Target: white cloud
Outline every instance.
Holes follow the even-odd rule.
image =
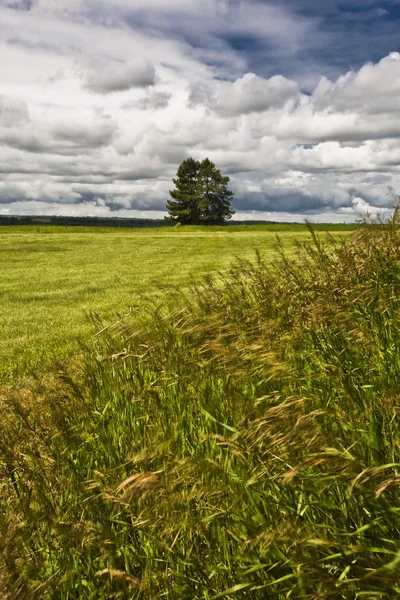
[[[388,218],[391,212],[387,209],[374,206],[369,204],[365,199],[358,197],[352,197],[352,209],[356,216],[361,220],[366,220],[370,219],[375,221],[379,219],[384,220]]]
[[[213,110],[222,116],[234,116],[256,112],[262,112],[270,109],[283,107],[290,100],[297,100],[299,93],[296,83],[278,75],[265,80],[253,73],[248,73],[234,82],[202,83],[198,83],[191,87],[189,99],[189,107],[195,107],[202,104]]]
[[[322,109],[344,111],[360,111],[373,114],[380,114],[400,111],[398,99],[400,94],[400,53],[394,52],[376,64],[367,63],[356,73],[350,72],[343,76],[334,83],[322,78],[314,93],[314,103],[317,109]]]

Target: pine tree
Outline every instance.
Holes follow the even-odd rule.
[[[228,189],[228,185],[230,178],[222,175],[220,170],[218,170],[213,162],[206,158],[200,163],[198,180],[199,184],[199,193],[200,199],[198,204],[200,211],[200,221],[205,224],[216,224],[223,223],[225,220],[230,219],[235,212],[230,205],[230,201],[233,196],[233,192]]]
[[[219,224],[232,217],[235,212],[229,205],[234,193],[228,189],[229,177],[222,175],[213,162],[206,158],[200,163],[192,158],[188,158],[182,162],[177,171],[177,176],[173,181],[175,189],[169,192],[173,200],[167,200],[167,207],[169,214],[168,219],[184,224]]]
[[[167,218],[183,224],[191,224],[199,222],[199,209],[198,211],[199,195],[198,176],[200,163],[192,158],[188,158],[181,163],[177,172],[177,177],[172,181],[175,185],[175,189],[169,192],[173,200],[167,200],[167,208],[170,214]]]

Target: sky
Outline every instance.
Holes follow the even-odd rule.
[[[200,160],[208,156],[230,179],[236,220],[258,219],[283,221],[352,222],[365,218],[385,218],[395,206],[400,187],[400,0],[144,0],[0,0],[0,214],[142,217],[163,218],[173,178],[181,161],[190,156]]]

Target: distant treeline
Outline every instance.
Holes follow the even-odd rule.
[[[115,228],[141,228],[174,227],[175,223],[169,220],[163,219],[128,218],[106,217],[86,217],[58,216],[38,216],[16,215],[0,215],[0,226],[5,225],[45,225],[68,226],[106,227]],[[304,223],[289,223],[274,221],[251,220],[243,221],[234,220],[236,221],[225,222],[223,226],[229,227],[241,225],[280,225],[292,228],[293,227],[304,226]],[[312,225],[318,229],[332,229],[343,228],[344,224],[318,224],[317,226]],[[355,225],[347,225],[346,227],[352,228]]]
[[[10,216],[0,215],[0,225],[49,225],[72,226],[87,226],[110,227],[154,227],[167,226],[171,227],[172,224],[166,220],[160,219],[117,218],[99,217],[83,217],[61,216],[34,216],[20,215]]]

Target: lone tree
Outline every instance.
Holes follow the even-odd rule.
[[[196,223],[199,219],[198,209],[199,195],[198,184],[199,162],[192,158],[188,158],[181,163],[177,171],[177,175],[173,182],[175,185],[175,189],[169,192],[173,200],[167,200],[167,208],[171,219],[184,224]]]
[[[167,201],[167,208],[170,214],[167,218],[182,224],[220,224],[231,218],[235,211],[231,208],[230,203],[234,193],[228,189],[229,177],[223,176],[213,163],[207,158],[199,162],[190,157],[182,162],[177,171],[177,176],[173,181],[175,189],[170,192],[172,199]]]

